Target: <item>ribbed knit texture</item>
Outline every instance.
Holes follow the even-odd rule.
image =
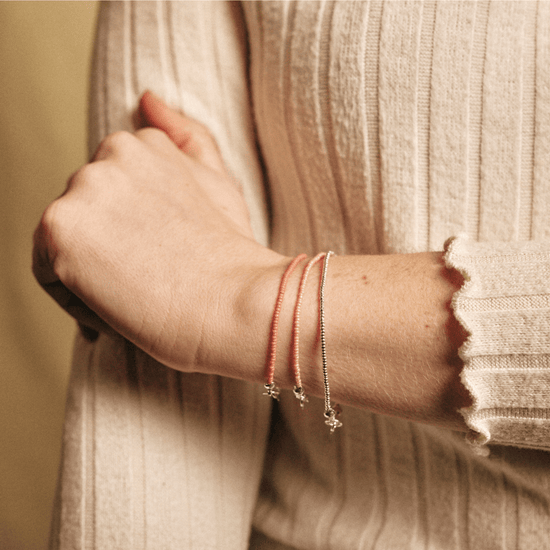
[[[548,449],[550,440],[550,357],[548,353],[550,330],[550,272],[546,247],[536,242],[488,243],[471,243],[463,239],[450,241],[447,247],[447,263],[464,274],[466,281],[462,290],[454,296],[453,306],[457,316],[470,335],[460,352],[465,364],[462,374],[462,381],[474,397],[473,406],[463,412],[473,432],[469,437],[476,444],[492,442]]]
[[[112,340],[102,336],[94,345],[78,338],[69,390],[64,435],[60,485],[50,544],[51,548],[108,550],[221,549],[247,548],[252,515],[261,474],[271,404],[253,384],[218,377],[178,373],[159,364],[123,340]],[[211,127],[230,169],[240,177],[250,209],[257,239],[267,243],[267,228],[261,170],[258,160],[247,88],[244,27],[239,6],[217,1],[206,8],[201,3],[107,2],[101,6],[92,77],[90,124],[90,156],[104,136],[117,130],[133,130],[132,121],[140,94],[149,88]]]
[[[302,413],[292,393],[284,393],[269,441],[260,485],[269,411],[258,387],[217,378],[183,375],[165,369],[125,343],[102,338],[94,345],[78,342],[68,405],[59,501],[51,548],[120,549],[245,549],[253,514],[252,549],[333,549],[536,550],[550,548],[550,443],[547,418],[550,405],[550,287],[547,276],[550,258],[550,1],[433,1],[243,2],[247,35],[239,6],[216,2],[109,4],[102,9],[92,97],[92,145],[108,132],[130,127],[131,111],[146,86],[210,125],[232,170],[242,182],[258,238],[266,242],[267,218],[256,136],[266,169],[271,221],[271,246],[288,255],[332,249],[343,255],[440,250],[450,236],[465,234],[448,245],[447,262],[465,274],[466,283],[454,298],[455,313],[471,335],[461,351],[464,360],[463,379],[475,401],[465,416],[479,443],[490,440],[491,457],[474,455],[462,435],[346,407],[344,428],[332,436],[322,429],[322,401],[313,398]],[[244,40],[249,43],[249,75]]]

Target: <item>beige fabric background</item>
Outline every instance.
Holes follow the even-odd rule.
[[[62,192],[66,178],[86,159],[85,144],[86,106],[90,55],[97,4],[89,1],[44,2],[1,1],[0,6],[0,227],[0,547],[4,550],[39,550],[45,548],[59,457],[62,419],[74,327],[72,322],[36,284],[30,271],[32,231],[47,203]]]

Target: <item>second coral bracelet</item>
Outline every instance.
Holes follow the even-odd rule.
[[[267,391],[263,394],[278,400],[280,389],[274,384],[274,376],[276,356],[279,319],[285,292],[290,276],[296,267],[308,255],[304,254],[300,254],[290,263],[283,274],[280,284],[271,324],[271,328],[268,345],[266,370],[265,374],[266,380],[264,386]]]

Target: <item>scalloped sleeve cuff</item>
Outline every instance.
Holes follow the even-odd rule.
[[[469,335],[459,352],[464,364],[460,378],[472,397],[472,406],[461,411],[470,430],[467,439],[483,454],[485,444],[490,443],[550,450],[550,243],[533,241],[506,243],[484,243],[469,241],[465,236],[450,238],[445,245],[445,257],[446,265],[459,271],[464,277],[463,287],[454,295],[452,305],[455,316]]]

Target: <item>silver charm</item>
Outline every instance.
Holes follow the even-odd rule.
[[[300,387],[294,386],[294,387],[293,391],[295,396],[300,402],[300,407],[303,408],[305,404],[306,402],[307,404],[308,400],[304,391],[302,387]]]
[[[332,407],[325,411],[324,415],[326,418],[325,423],[330,429],[330,433],[334,433],[335,429],[342,427],[342,423],[337,418],[341,411],[340,407],[337,404],[334,409]]]
[[[274,383],[268,384],[267,382],[264,386],[265,390],[267,391],[262,394],[271,397],[276,400],[279,400],[280,388],[278,388]]]

